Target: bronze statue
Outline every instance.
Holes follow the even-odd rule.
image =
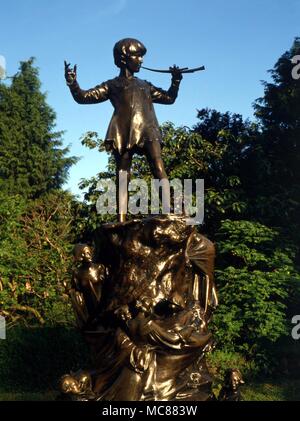
[[[143,58],[147,51],[145,46],[140,41],[130,38],[125,38],[116,43],[113,50],[115,64],[120,70],[119,76],[87,90],[82,90],[77,81],[77,65],[72,69],[65,61],[65,78],[75,101],[81,104],[94,104],[110,100],[114,108],[114,112],[107,131],[105,139],[107,150],[112,151],[116,162],[117,180],[119,176],[119,171],[125,171],[129,183],[132,158],[134,153],[146,155],[153,177],[160,180],[167,180],[167,176],[161,156],[161,135],[157,119],[154,110],[153,103],[168,104],[173,104],[177,96],[183,70],[174,65],[168,70],[172,75],[171,85],[168,92],[156,87],[150,83],[133,76],[140,70]],[[168,201],[169,193],[169,186],[163,183],[164,194]],[[122,212],[119,216],[120,221],[124,221],[126,217]]]
[[[192,400],[199,401],[216,399],[212,392],[212,380],[205,361],[206,353],[212,349],[213,341],[208,325],[218,301],[214,280],[214,265],[215,251],[214,244],[198,232],[194,226],[188,224],[184,215],[166,215],[126,221],[123,213],[119,222],[102,224],[93,234],[94,253],[88,244],[78,244],[74,249],[75,265],[72,276],[70,294],[79,327],[90,347],[94,358],[92,369],[64,375],[60,383],[61,392],[71,400],[98,400],[111,401]],[[182,74],[204,69],[180,69],[176,66],[164,71],[173,74],[170,89],[165,91],[135,77],[134,73],[139,71],[146,49],[142,43],[134,39],[126,38],[115,44],[114,51],[115,64],[120,68],[119,76],[86,91],[80,89],[76,79],[76,65],[73,70],[65,62],[65,77],[76,102],[85,104],[102,102],[109,99],[115,108],[106,136],[107,148],[113,152],[117,166],[117,171],[124,171],[129,175],[133,153],[146,154],[154,178],[167,179],[161,155],[161,136],[152,103],[172,104],[176,99]],[[224,387],[219,399],[226,400],[232,395],[238,398],[237,386],[242,380],[236,371],[227,381],[228,386]]]

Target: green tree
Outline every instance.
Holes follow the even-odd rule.
[[[64,283],[70,278],[72,259],[72,249],[74,240],[73,229],[74,220],[71,196],[62,191],[53,191],[38,199],[27,201],[20,195],[9,195],[0,191],[0,314],[6,317],[8,323],[22,322],[31,325],[39,323],[53,325],[66,322],[72,318],[72,312],[65,291]]]
[[[0,82],[0,186],[1,190],[16,194],[21,194],[29,198],[36,198],[44,193],[61,187],[66,180],[70,166],[78,160],[74,157],[67,157],[68,148],[62,148],[62,132],[55,132],[55,113],[47,103],[45,94],[40,91],[41,85],[38,75],[38,69],[33,66],[34,58],[20,64],[19,72],[13,77],[12,83],[8,86]]]
[[[19,321],[29,324],[40,323],[62,323],[68,321],[69,305],[64,294],[63,281],[70,276],[71,247],[75,239],[76,226],[74,218],[75,203],[73,197],[61,188],[67,177],[69,168],[78,160],[74,157],[68,157],[68,148],[63,148],[62,132],[55,132],[55,113],[46,101],[46,95],[40,91],[41,85],[34,59],[21,62],[19,71],[12,79],[11,85],[0,83],[0,312],[12,323]]]
[[[255,104],[255,110],[260,128],[260,134],[257,138],[255,145],[245,167],[245,180],[248,173],[247,187],[249,196],[252,197],[252,210],[265,223],[282,228],[299,244],[300,181],[300,173],[299,168],[300,152],[300,80],[292,78],[292,71],[293,67],[292,58],[300,53],[300,38],[296,38],[290,50],[284,53],[276,63],[273,69],[269,71],[273,82],[264,82],[264,96],[258,99]]]

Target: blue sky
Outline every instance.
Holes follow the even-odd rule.
[[[63,73],[63,59],[78,65],[78,80],[82,88],[88,88],[117,75],[118,71],[113,62],[112,49],[115,42],[124,37],[139,38],[146,46],[148,51],[144,59],[144,66],[166,68],[175,63],[183,67],[195,67],[205,64],[206,71],[184,76],[177,101],[172,106],[156,105],[156,113],[160,122],[171,121],[178,125],[193,126],[196,122],[196,110],[205,107],[214,108],[223,112],[228,111],[241,113],[245,118],[253,116],[252,103],[264,93],[260,81],[270,79],[267,70],[271,68],[282,53],[290,48],[294,37],[300,34],[300,0],[99,0],[12,0],[1,3],[0,32],[1,37],[0,52],[6,59],[8,76],[17,72],[19,61],[35,56],[42,83],[42,90],[48,93],[48,102],[57,112],[57,128],[65,131],[64,142],[71,145],[71,154],[83,157],[71,170],[67,188],[78,194],[78,182],[80,178],[94,175],[105,167],[107,160],[106,154],[89,151],[81,145],[79,138],[86,130],[98,131],[104,137],[113,109],[109,102],[96,105],[79,105],[74,102],[65,85]],[[169,88],[170,76],[141,71],[139,77],[151,81],[155,86]]]

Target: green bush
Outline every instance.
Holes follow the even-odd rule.
[[[274,352],[274,348],[279,339],[290,334],[290,325],[287,316],[288,298],[291,287],[300,282],[300,278],[296,271],[293,263],[294,253],[293,249],[284,245],[279,233],[275,230],[258,223],[247,221],[234,221],[224,220],[216,237],[218,252],[218,257],[216,277],[220,300],[220,305],[214,316],[214,328],[219,348],[226,352],[237,352],[249,360],[255,360],[257,367],[261,370],[269,371],[277,365],[272,356]]]
[[[52,390],[57,390],[58,380],[62,375],[80,368],[86,368],[89,364],[88,349],[81,336],[75,329],[63,327],[23,328],[19,327],[15,327],[7,331],[7,339],[0,341],[0,392],[40,392]]]

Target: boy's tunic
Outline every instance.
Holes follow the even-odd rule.
[[[110,100],[114,108],[114,112],[107,131],[105,141],[109,148],[116,150],[121,154],[135,146],[136,152],[142,153],[145,143],[156,141],[161,142],[161,135],[158,122],[154,110],[153,103],[168,104],[174,103],[178,93],[179,85],[179,81],[173,81],[168,91],[157,88],[148,82],[134,77],[130,79],[123,77],[116,77],[88,90],[82,90],[76,81],[69,85],[72,94],[75,101],[81,104],[93,104],[105,101]]]

